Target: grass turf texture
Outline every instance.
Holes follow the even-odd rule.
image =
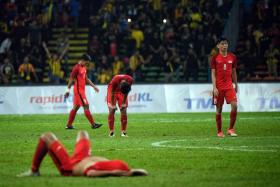
[[[128,138],[120,138],[120,132],[119,115],[116,116],[116,137],[112,138],[108,137],[108,129],[107,125],[95,130],[91,129],[84,115],[78,115],[74,124],[76,130],[64,130],[68,115],[0,115],[0,186],[6,187],[42,186],[61,186],[65,187],[90,186],[166,186],[170,187],[185,186],[280,186],[280,117],[279,113],[239,113],[236,128],[239,137],[235,138],[227,137],[223,139],[217,138],[214,117],[214,113],[178,113],[174,114],[128,114]],[[39,137],[41,133],[48,131],[54,132],[66,147],[71,155],[74,146],[76,135],[78,129],[83,129],[88,131],[91,137],[92,149],[92,154],[106,157],[112,159],[121,159],[127,161],[132,168],[145,168],[149,173],[148,177],[117,177],[97,178],[75,177],[61,177],[48,155],[41,165],[41,177],[16,178],[15,175],[30,168],[33,153]],[[229,123],[229,113],[223,113],[223,128],[225,133]],[[107,114],[95,114],[96,121],[106,124]]]

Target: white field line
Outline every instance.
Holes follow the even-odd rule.
[[[234,151],[253,152],[277,152],[280,150],[274,149],[263,149],[266,148],[279,148],[279,146],[278,145],[266,146],[267,147],[261,146],[250,146],[246,145],[236,146],[199,146],[179,145],[164,145],[164,144],[173,142],[192,141],[203,141],[210,140],[210,138],[201,138],[203,139],[198,139],[196,140],[192,139],[172,140],[168,140],[155,142],[151,144],[153,147],[168,148],[188,149],[214,149],[219,150]],[[249,137],[251,138],[247,137],[246,139],[263,139],[276,138],[280,138],[280,137],[276,136],[274,137]],[[256,149],[256,148],[260,148],[261,149]]]
[[[93,155],[96,155],[93,153],[98,152],[119,151],[135,151],[156,150],[160,150],[153,147],[162,148],[166,148],[187,149],[212,149],[229,151],[233,151],[254,152],[279,152],[279,150],[277,150],[280,146],[280,145],[273,145],[265,146],[267,148],[273,148],[271,149],[264,149],[263,150],[264,146],[253,146],[252,148],[261,148],[259,149],[250,149],[250,146],[246,145],[236,146],[237,147],[231,146],[233,147],[229,146],[224,147],[220,146],[221,147],[215,146],[193,146],[172,145],[165,145],[163,144],[174,142],[190,141],[195,142],[206,142],[204,141],[219,139],[217,138],[204,138],[192,136],[191,136],[186,139],[174,140],[165,140],[151,143],[151,147],[125,148],[116,148],[92,149]],[[244,137],[230,138],[234,141],[242,138],[243,139],[252,139],[250,140],[259,139],[280,139],[280,136],[267,136],[265,137]],[[21,151],[20,154],[25,154],[32,153],[35,151]],[[223,140],[225,139],[220,139]]]

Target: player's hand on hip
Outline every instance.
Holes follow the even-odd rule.
[[[214,96],[217,97],[219,94],[219,92],[217,88],[214,88],[213,91]]]

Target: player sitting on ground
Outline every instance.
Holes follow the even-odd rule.
[[[73,156],[71,158],[64,147],[53,133],[50,132],[42,134],[40,138],[35,152],[33,158],[31,170],[18,175],[18,177],[33,176],[40,176],[39,168],[42,161],[48,152],[56,166],[60,172],[64,176],[86,176],[91,177],[114,176],[126,176],[147,175],[147,171],[143,169],[131,169],[125,161],[119,160],[110,160],[103,157],[91,156],[91,152],[89,136],[86,131],[79,131],[77,137],[76,143]]]

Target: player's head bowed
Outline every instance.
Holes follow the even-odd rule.
[[[91,61],[91,57],[87,54],[83,54],[81,58],[81,60],[90,62]]]
[[[121,93],[126,94],[128,94],[130,92],[131,88],[131,86],[128,82],[124,81],[122,83],[121,81],[120,87]]]

